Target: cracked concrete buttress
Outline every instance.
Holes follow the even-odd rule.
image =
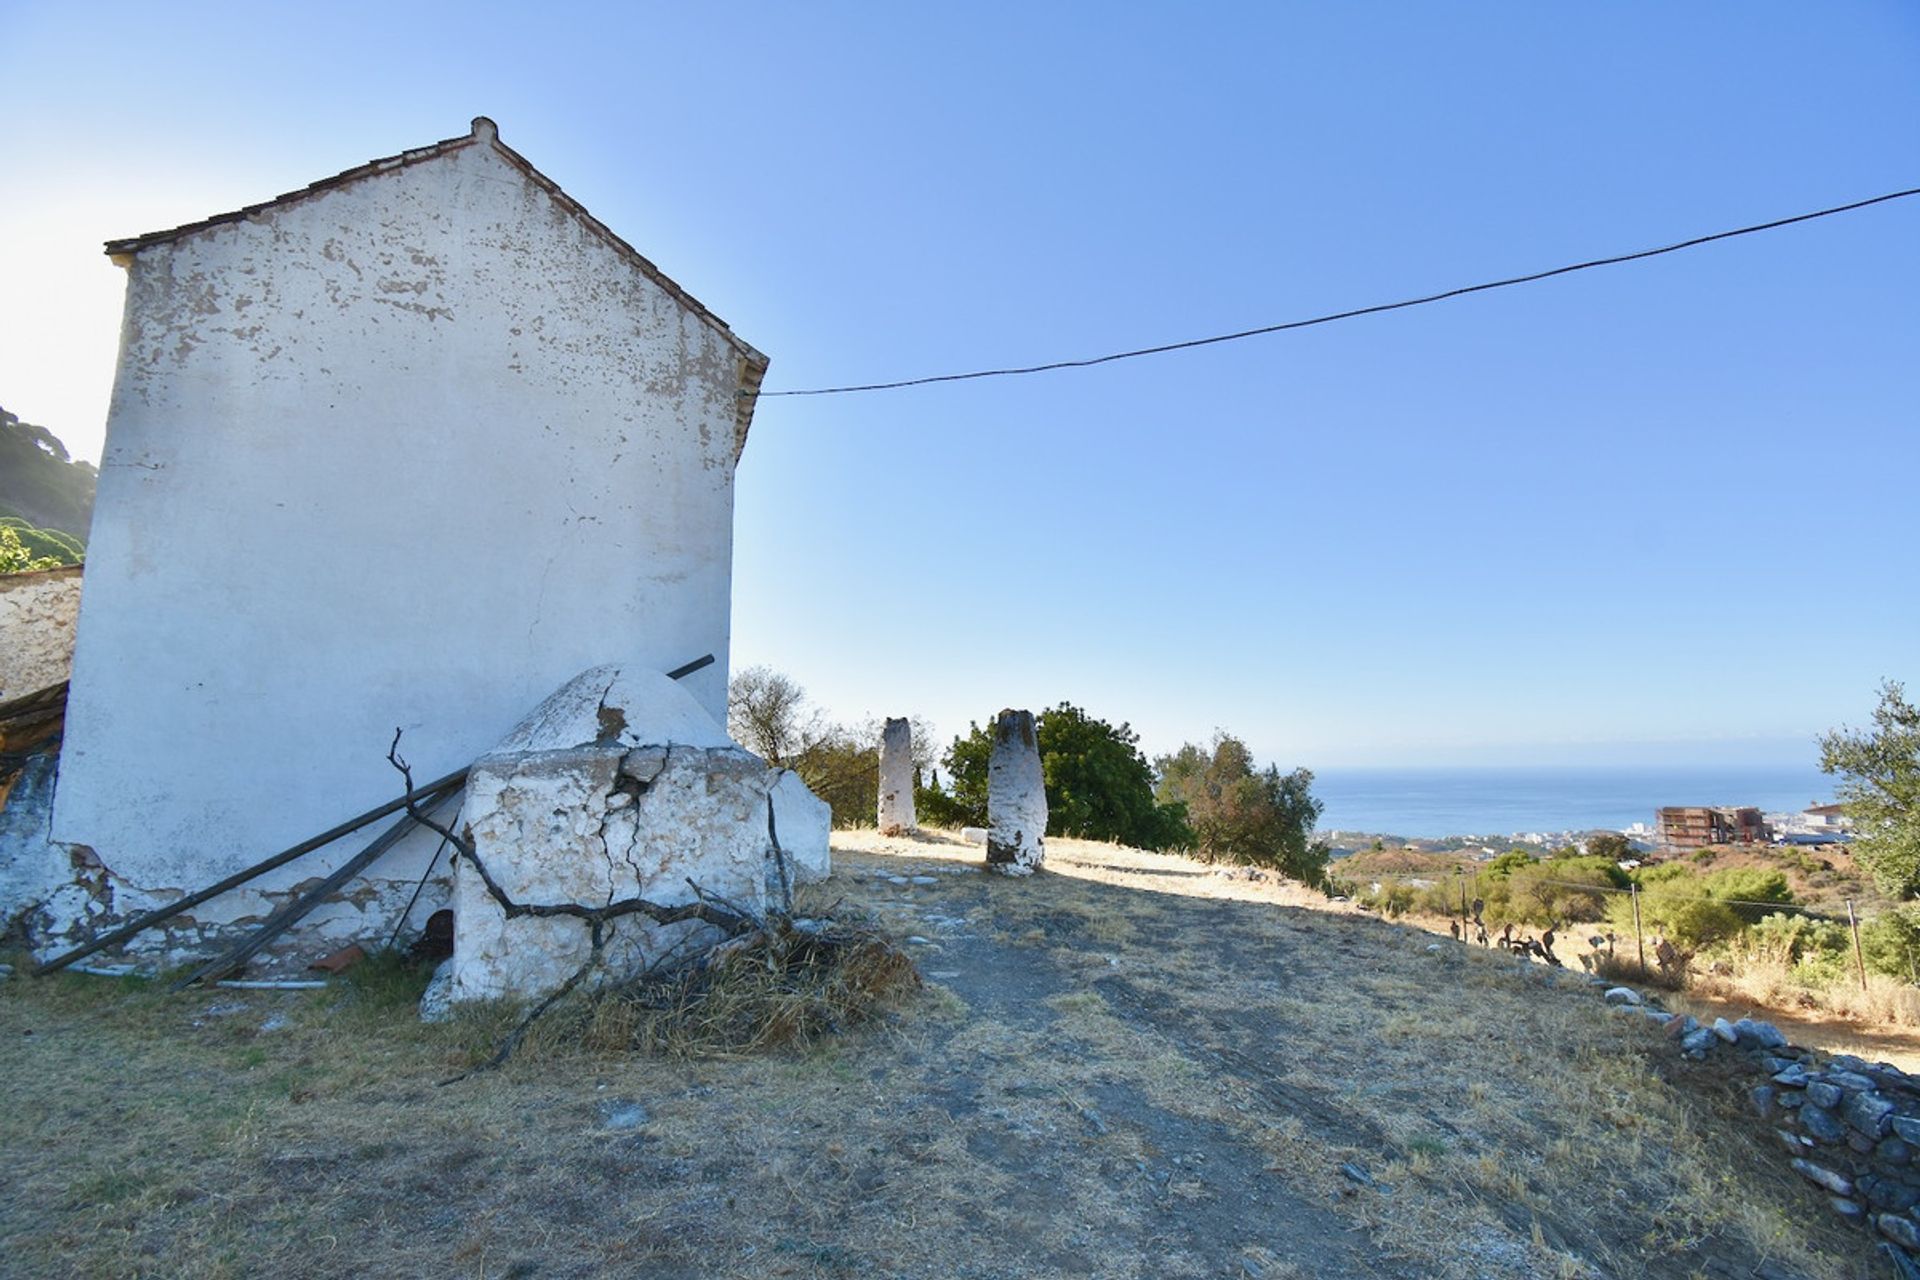
[[[693,884],[761,913],[768,906],[769,809],[779,774],[741,747],[674,681],[637,663],[589,669],[557,691],[471,771],[462,822],[481,862],[508,897],[521,904],[600,904],[640,897],[667,907],[694,901]],[[456,875],[452,996],[455,1001],[502,997],[538,998],[559,987],[591,953],[587,926],[579,919],[508,919],[473,868],[463,863]],[[634,915],[610,925],[605,977],[630,976],[714,932],[698,922],[663,926]]]

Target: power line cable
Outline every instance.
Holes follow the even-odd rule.
[[[805,389],[741,391],[740,396],[758,398],[839,395],[1090,367],[1119,361],[1218,344],[1425,305],[1487,291],[1540,281],[1561,275],[1655,257],[1707,244],[1836,215],[1920,194],[1920,186],[1815,211],[1702,236],[1659,247],[1572,264],[1528,274],[1456,288],[1437,293],[1234,332],[1086,358],[861,384]]]

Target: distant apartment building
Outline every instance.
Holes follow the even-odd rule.
[[[1666,848],[1697,848],[1709,845],[1763,843],[1771,840],[1772,832],[1759,808],[1736,807],[1676,806],[1660,808],[1657,812],[1658,843]]]
[[[1840,804],[1811,805],[1800,814],[1800,824],[1812,832],[1838,832],[1850,830],[1853,825]]]

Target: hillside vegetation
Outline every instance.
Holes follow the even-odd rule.
[[[1334,885],[1368,910],[1418,923],[1435,932],[1479,940],[1476,908],[1491,944],[1538,935],[1557,948],[1557,959],[1567,964],[1779,1013],[1831,1017],[1855,1024],[1861,1032],[1920,1025],[1920,908],[1884,897],[1845,844],[1814,847],[1712,846],[1628,869],[1609,859],[1568,849],[1544,856],[1518,849],[1483,862],[1404,848],[1365,851],[1334,863]],[[1849,904],[1859,925],[1860,950],[1855,953]]]
[[[97,469],[88,461],[71,459],[63,443],[48,429],[22,421],[15,415],[0,408],[0,529],[12,531],[8,543],[21,551],[19,568],[44,567],[47,560],[60,564],[76,563],[83,559],[97,484]]]

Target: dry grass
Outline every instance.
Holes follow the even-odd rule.
[[[865,923],[816,917],[804,928],[782,925],[769,935],[755,935],[723,950],[710,964],[602,991],[581,1001],[577,1009],[555,1018],[545,1042],[575,1037],[585,1049],[606,1053],[646,1053],[685,1057],[751,1054],[780,1049],[808,1049],[824,1038],[857,1028],[889,1013],[922,985],[914,962],[891,936]]]
[[[1687,1069],[1644,1025],[1607,1015],[1575,975],[1448,943],[1431,953],[1425,933],[1385,923],[1276,878],[1109,846],[1050,841],[1048,888],[995,903],[996,939],[1045,950],[1092,989],[1054,1002],[1064,1025],[1109,1071],[1135,1081],[1161,1108],[1238,1128],[1269,1152],[1276,1175],[1364,1225],[1385,1252],[1435,1275],[1553,1274],[1687,1274],[1701,1267],[1707,1242],[1733,1240],[1796,1276],[1852,1274],[1846,1251],[1857,1242],[1837,1228],[1742,1118],[1738,1085]],[[1338,1169],[1352,1160],[1395,1189],[1389,1198],[1358,1190]],[[1116,897],[1107,888],[1125,888],[1126,945],[1113,946]]]
[[[0,1137],[9,1191],[0,1201],[0,1249],[8,1275],[862,1277],[1161,1276],[1802,1276],[1830,1280],[1875,1274],[1869,1254],[1738,1120],[1739,1090],[1581,992],[1548,990],[1544,972],[1361,916],[1330,913],[1300,888],[1105,845],[1051,844],[1049,873],[1021,882],[979,874],[971,846],[861,834],[837,840],[831,895],[905,943],[930,983],[860,1029],[823,1037],[818,1020],[785,1051],[714,1058],[629,1053],[653,1004],[629,1017],[604,1001],[598,1026],[560,1027],[500,1071],[442,1089],[436,1083],[489,1051],[512,1012],[481,1009],[439,1028],[412,1019],[418,974],[376,965],[325,996],[222,992],[173,997],[144,984],[75,978],[0,983]],[[662,1007],[715,1007],[719,1046],[741,1046],[711,989]],[[611,1123],[624,1103],[646,1109],[638,1129]],[[1342,1175],[1344,1163],[1365,1166],[1373,1187]]]
[[[1788,964],[1762,960],[1742,961],[1731,974],[1690,973],[1686,989],[1709,999],[1752,1003],[1762,1007],[1813,1013],[1844,1021],[1866,1030],[1920,1027],[1920,989],[1882,974],[1868,972],[1864,989],[1852,975],[1823,988],[1810,988]]]
[[[1649,955],[1648,966],[1642,971],[1629,938],[1612,955],[1603,950],[1589,951],[1583,942],[1587,932],[1603,926],[1569,925],[1556,948],[1572,973],[1590,972],[1610,980],[1660,992],[1676,1008],[1709,1018],[1750,1016],[1777,1022],[1796,1044],[1888,1062],[1910,1072],[1920,1073],[1920,989],[1871,971],[1863,991],[1850,968],[1842,980],[1814,988],[1789,965],[1751,957],[1736,962],[1731,973],[1713,973],[1702,960],[1691,963],[1680,976],[1663,972]],[[1399,923],[1445,938],[1450,937],[1447,918],[1408,914]]]

